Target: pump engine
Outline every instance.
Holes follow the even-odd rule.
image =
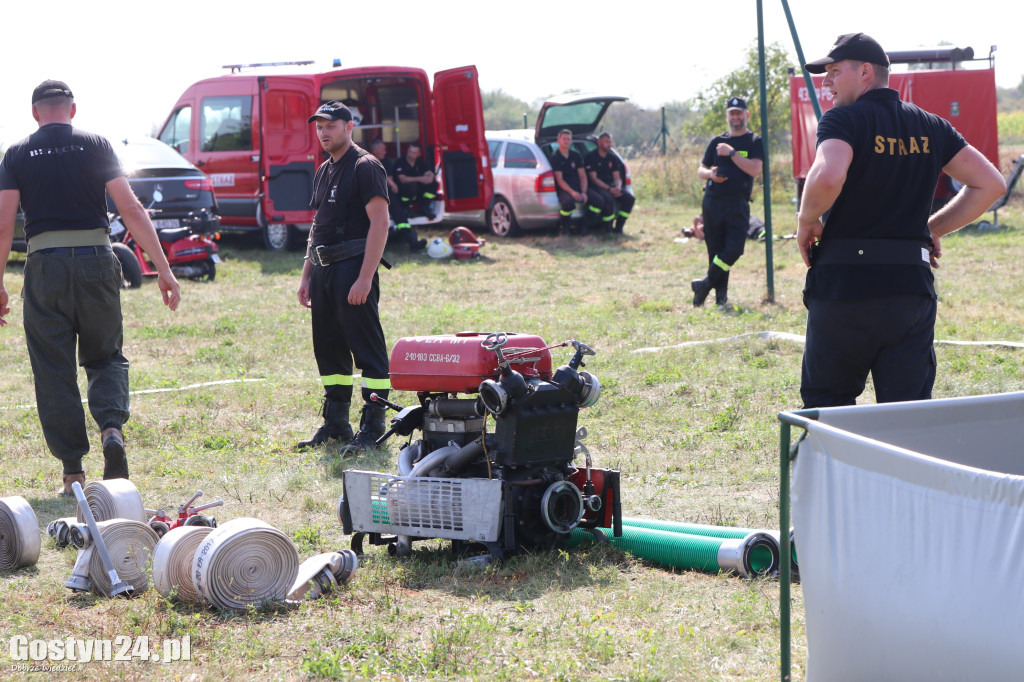
[[[463,332],[458,334],[402,338],[391,352],[391,387],[417,393],[418,403],[407,408],[376,398],[397,413],[379,444],[393,436],[407,437],[398,457],[398,475],[351,470],[344,473],[344,492],[339,502],[339,516],[346,534],[353,534],[352,548],[361,553],[364,538],[399,554],[410,553],[414,539],[448,538],[459,553],[485,548],[496,559],[523,549],[550,549],[578,526],[600,536],[599,527],[612,528],[616,536],[622,535],[618,471],[594,468],[584,440],[587,429],[578,427],[578,412],[597,403],[601,390],[598,378],[583,369],[585,358],[596,355],[589,345],[573,340],[550,347],[538,336],[501,332]],[[568,363],[552,371],[551,348],[573,347],[574,353]]]

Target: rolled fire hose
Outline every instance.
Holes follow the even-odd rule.
[[[148,590],[148,572],[158,539],[156,534],[145,522],[123,519],[113,519],[96,523],[119,580],[133,587],[132,595],[136,596]],[[78,538],[84,543],[73,571],[73,576],[66,585],[76,590],[81,590],[83,586],[102,596],[110,596],[112,589],[111,577],[104,566],[100,552],[94,551],[96,546],[87,527],[77,526],[84,533]],[[88,578],[88,584],[84,586],[81,580],[84,576]],[[77,585],[69,584],[77,578]]]
[[[175,597],[182,602],[200,604],[201,600],[195,589],[191,574],[194,557],[199,547],[214,528],[203,526],[181,526],[171,530],[161,537],[155,549],[153,557],[153,578],[155,586],[160,595],[165,598]]]
[[[14,570],[35,565],[39,557],[41,544],[37,518],[27,500],[20,496],[0,497],[0,571]]]
[[[743,539],[754,533],[763,533],[772,538],[776,543],[776,553],[778,555],[780,544],[777,530],[755,529],[700,524],[639,518],[624,517],[622,521],[623,526],[627,526],[709,537],[733,539]]]
[[[297,550],[288,536],[263,521],[252,518],[238,518],[223,524],[207,535],[195,553],[191,574],[196,592],[207,605],[224,610],[238,610],[267,601],[281,601],[286,598],[296,579],[300,567]]]
[[[666,567],[714,572],[726,570],[735,572],[744,577],[756,575],[771,575],[778,571],[779,565],[778,545],[774,539],[766,534],[755,532],[742,539],[701,536],[628,526],[623,526],[621,537],[615,537],[610,529],[601,529],[608,538],[609,543],[637,557]],[[573,547],[593,542],[593,536],[583,529],[577,528],[571,532],[567,545]]]
[[[77,517],[63,517],[50,522],[47,526],[46,533],[54,539],[58,549],[62,549],[68,546],[71,542],[70,532],[72,526],[79,525]]]
[[[288,601],[296,601],[316,599],[332,591],[335,586],[347,584],[358,566],[358,559],[354,551],[346,549],[339,552],[324,553],[308,558],[299,566],[298,575],[287,596]]]
[[[145,511],[141,496],[136,486],[127,479],[109,479],[111,480],[93,481],[84,486],[83,490],[87,501],[97,522],[115,519],[127,519],[145,523],[148,518]],[[78,516],[78,522],[84,522],[84,517],[79,509]]]

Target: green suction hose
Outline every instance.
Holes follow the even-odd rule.
[[[776,543],[776,553],[780,552],[781,544],[778,535],[779,531],[718,526],[638,518],[624,517],[622,522],[624,526],[628,526],[695,535],[724,538],[744,538],[753,533],[765,533],[774,539]],[[791,529],[790,534],[792,567],[794,571],[798,570],[798,564],[795,544],[793,540],[793,532]]]
[[[778,543],[768,534],[761,532],[753,532],[742,538],[717,538],[623,525],[622,537],[614,537],[610,529],[600,529],[612,545],[637,557],[666,567],[716,572],[724,570],[733,571],[744,577],[755,575],[772,575],[778,571],[779,565]],[[586,530],[577,528],[572,531],[567,545],[571,547],[588,544],[594,541],[594,536]]]

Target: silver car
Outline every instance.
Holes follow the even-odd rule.
[[[494,196],[487,211],[444,214],[445,221],[486,227],[497,236],[512,236],[520,231],[556,227],[560,216],[554,176],[548,157],[557,148],[557,132],[566,128],[574,133],[573,148],[584,157],[596,147],[596,131],[605,112],[612,103],[626,100],[626,97],[573,93],[550,99],[542,106],[536,129],[524,129],[486,132],[494,184]],[[626,191],[632,193],[631,178],[626,165]],[[581,217],[581,212],[578,208],[573,218]]]

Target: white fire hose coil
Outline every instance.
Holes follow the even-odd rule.
[[[204,602],[216,608],[227,610],[238,610],[267,601],[284,601],[298,576],[299,562],[297,550],[288,536],[262,521],[254,518],[239,518],[225,523],[208,534],[195,553],[191,573],[195,590]]]
[[[20,496],[0,497],[0,571],[14,570],[35,565],[39,558],[41,542],[37,518],[27,500]]]
[[[148,574],[154,551],[159,539],[155,532],[144,522],[124,519],[114,519],[97,523],[102,538],[120,580],[134,587],[134,594],[139,595],[148,589]],[[88,564],[88,573],[91,580],[93,592],[101,596],[108,596],[111,590],[112,582],[104,567],[99,552],[93,552]]]
[[[199,603],[201,599],[195,590],[191,574],[194,557],[200,545],[214,529],[210,527],[200,526],[181,526],[171,530],[161,537],[155,549],[153,560],[153,581],[160,595],[165,598],[175,597],[182,602]]]
[[[109,479],[111,480],[93,481],[84,486],[83,491],[97,523],[113,519],[125,519],[143,522],[147,521],[147,517],[140,493],[135,485],[127,479]],[[79,510],[77,518],[79,522],[85,522],[84,518]]]

